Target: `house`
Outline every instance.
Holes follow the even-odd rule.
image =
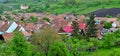
[[[98,21],[97,19],[95,24],[101,24],[101,20],[98,19]]]
[[[1,35],[0,36],[0,40],[5,40],[3,41],[11,40],[14,35],[13,33],[5,33]]]
[[[9,21],[5,21],[4,26],[3,24],[0,28],[0,31],[5,32],[7,31],[5,30],[9,30],[8,29],[11,25],[13,22]]]
[[[35,24],[39,30],[43,29],[50,26],[50,23],[44,20],[40,20],[36,23]]]
[[[19,25],[16,29],[16,30],[21,32],[26,38],[27,41],[31,36],[33,34],[28,33],[23,26]]]
[[[30,34],[31,34],[36,31],[38,31],[38,30],[37,26],[33,23],[27,23],[26,25],[25,23],[24,29]]]
[[[84,21],[86,18],[87,17],[83,15],[79,15],[78,14],[77,19],[78,17],[77,22],[81,23],[79,22],[84,22]]]
[[[26,40],[29,40],[32,34],[30,34],[26,31],[22,31],[22,33],[26,38]]]
[[[70,36],[72,34],[73,30],[73,26],[70,24],[68,24],[68,25],[63,28],[63,29],[68,36]],[[79,22],[79,32],[83,31],[84,33],[87,25],[86,24],[86,23],[81,22],[80,24]]]
[[[3,34],[2,28],[4,24],[5,26],[5,22],[1,20],[0,21],[0,27],[1,31],[0,29],[0,35]]]
[[[59,31],[58,32],[59,35],[64,34],[66,34],[62,27],[61,27]]]
[[[60,27],[64,27],[68,24],[67,23],[62,16],[58,16],[50,22],[50,26],[55,29],[56,33],[57,32],[62,28]]]
[[[25,31],[24,27],[20,27],[19,30],[20,31],[22,32]]]
[[[87,25],[86,23],[79,23],[79,28],[81,29],[85,29]]]
[[[15,30],[18,26],[19,25],[15,22],[13,22],[10,26],[5,32],[8,33],[12,33],[14,30],[15,32]]]
[[[1,34],[5,33],[0,31],[0,35],[3,35]]]
[[[73,15],[66,15],[65,17],[64,15],[64,20],[67,22],[71,22],[76,19],[78,19]]]
[[[73,31],[73,27],[71,26],[67,26],[62,29],[67,33],[71,33]]]
[[[29,6],[27,5],[22,5],[21,4],[20,9],[24,10],[29,8]]]

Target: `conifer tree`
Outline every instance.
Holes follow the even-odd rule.
[[[95,17],[93,12],[92,15],[91,13],[89,19],[87,23],[86,34],[87,39],[88,41],[90,37],[95,37],[97,32],[97,28],[94,20]]]
[[[79,39],[83,38],[83,36],[81,34],[79,27],[79,23],[76,22],[78,21],[73,21],[72,24],[73,29],[73,33],[72,36],[77,37]]]
[[[73,30],[73,35],[76,36],[79,34],[79,26],[77,22],[75,21],[72,22]]]

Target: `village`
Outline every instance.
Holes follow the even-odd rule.
[[[120,56],[120,1],[118,0],[70,0],[0,0],[0,56]]]
[[[11,13],[13,12],[6,12],[4,13],[7,14],[0,17],[6,20],[0,20],[0,28],[1,40],[5,40],[10,38],[13,37],[13,32],[16,31],[21,31],[21,32],[25,37],[26,35],[26,40],[28,40],[34,32],[40,31],[41,30],[47,27],[51,27],[54,28],[55,31],[59,34],[65,34],[69,36],[72,34],[72,21],[77,21],[79,24],[79,28],[80,30],[83,29],[85,30],[86,29],[86,25],[85,21],[88,17],[83,15],[79,15],[75,16],[76,15],[65,13],[67,14],[62,14],[56,15],[48,13],[19,13],[15,15]],[[106,33],[107,32],[115,32],[118,28],[120,25],[118,24],[120,24],[117,18],[117,17],[112,18],[102,17],[98,17],[96,16],[94,20],[96,21],[96,24],[98,28],[98,32],[97,35],[98,39],[102,39],[102,35]],[[37,17],[37,20],[39,21],[35,22],[30,22],[26,23],[22,22],[22,20],[20,19],[26,20],[30,20],[31,15],[32,16]],[[108,29],[105,29],[104,27],[104,23],[103,23],[104,21],[111,22],[112,24],[112,28]],[[10,18],[15,18],[13,19],[14,21],[9,20],[8,16],[7,18],[8,15],[12,17]],[[49,20],[50,21],[44,20],[42,19],[44,18],[48,18]],[[24,7],[23,9],[25,9]]]

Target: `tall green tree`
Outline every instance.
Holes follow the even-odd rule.
[[[73,31],[72,36],[79,38],[77,39],[82,39],[83,37],[82,33],[81,33],[79,28],[79,24],[76,20],[72,22]]]
[[[9,46],[11,50],[11,52],[12,50],[14,54],[15,52],[16,56],[31,56],[31,53],[30,44],[28,44],[24,35],[23,36],[20,32],[16,32],[15,31],[14,36],[12,40],[11,45]]]
[[[79,25],[76,21],[76,20],[72,22],[73,30],[73,36],[75,36],[79,35]]]
[[[91,13],[88,21],[87,22],[86,34],[86,38],[88,41],[90,37],[96,37],[97,29],[94,19],[95,18],[94,13]]]

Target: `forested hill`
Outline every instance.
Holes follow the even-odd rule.
[[[67,12],[72,13],[81,14],[85,14],[99,9],[104,8],[120,8],[120,0],[2,0],[4,1],[0,0],[1,1],[2,1],[0,4],[1,9],[0,7],[0,12],[1,14],[3,10],[13,10],[11,11],[15,10],[19,10],[19,8],[21,4],[25,4],[30,6],[30,8],[24,12],[50,12],[55,14],[66,13],[66,12],[69,13]]]

